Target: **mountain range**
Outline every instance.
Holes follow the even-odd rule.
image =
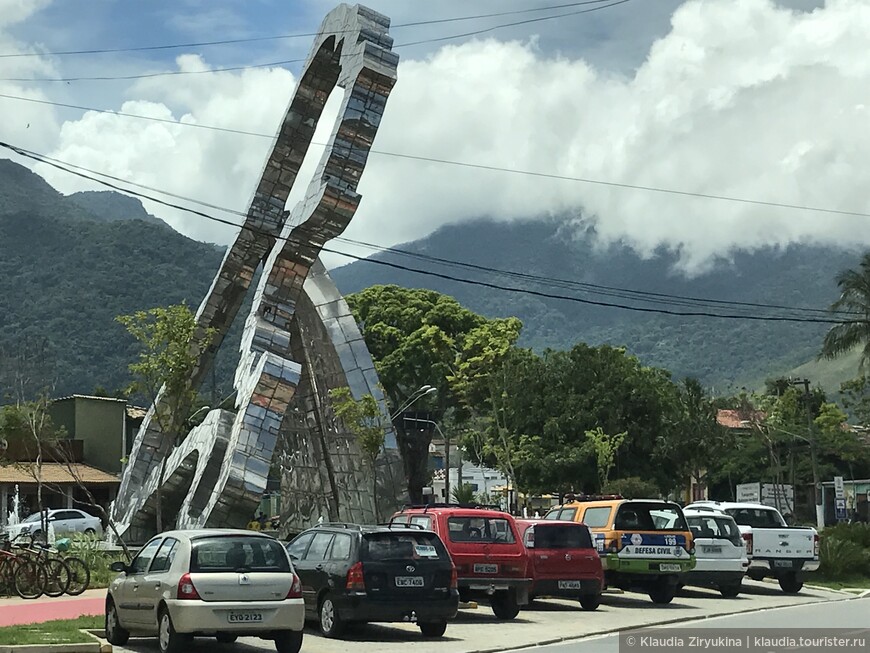
[[[833,276],[842,269],[856,265],[860,253],[806,245],[738,253],[703,274],[690,278],[677,271],[677,256],[664,250],[644,259],[625,246],[597,247],[593,233],[578,233],[556,218],[507,222],[482,218],[444,227],[422,239],[332,270],[332,275],[341,291],[347,294],[377,283],[429,288],[452,295],[468,308],[488,316],[517,316],[525,323],[521,343],[536,349],[569,347],[578,342],[624,346],[647,364],[669,368],[676,378],[695,375],[720,394],[788,371],[816,357],[826,324],[762,321],[746,317],[783,315],[783,310],[764,307],[772,304],[806,308],[789,314],[806,317],[824,316],[806,309],[825,309],[837,295]],[[0,160],[0,352],[27,338],[46,338],[56,364],[57,394],[93,392],[94,387],[121,388],[130,381],[126,365],[135,357],[136,346],[114,319],[119,314],[184,301],[195,308],[209,286],[225,248],[188,239],[145,211],[139,201],[114,192],[86,192],[63,196],[32,171],[8,160]],[[219,357],[214,393],[223,393],[228,387],[238,342],[238,324]],[[743,319],[676,316],[651,311],[739,314]]]

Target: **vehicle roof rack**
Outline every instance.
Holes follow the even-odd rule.
[[[427,509],[434,508],[450,508],[473,509],[494,510],[502,512],[506,512],[499,505],[491,505],[472,503],[432,503],[430,504],[406,504],[402,509],[402,513],[407,509],[424,509],[424,513]]]
[[[588,495],[582,494],[576,495],[569,493],[565,495],[565,503],[580,502],[606,500],[615,500],[624,499],[625,497],[619,494],[597,495]]]
[[[343,528],[351,530],[362,530],[362,526],[358,524],[349,523],[343,522],[322,522],[324,523],[319,523],[314,527],[326,527]]]

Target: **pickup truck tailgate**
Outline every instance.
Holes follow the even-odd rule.
[[[753,540],[753,558],[780,558],[813,560],[814,556],[814,544],[815,532],[810,529],[791,528],[777,529],[752,528]]]

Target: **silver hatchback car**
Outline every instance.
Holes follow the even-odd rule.
[[[204,529],[165,532],[149,540],[129,565],[119,562],[111,567],[120,574],[110,585],[106,599],[106,637],[111,644],[122,645],[132,636],[157,636],[161,653],[181,653],[187,651],[194,636],[216,637],[219,642],[231,643],[241,636],[253,636],[274,640],[278,653],[297,653],[301,648],[305,615],[300,582],[283,545],[272,537],[251,531]]]

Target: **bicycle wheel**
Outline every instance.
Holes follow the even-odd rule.
[[[28,599],[35,599],[43,594],[46,583],[46,572],[43,566],[33,561],[28,561],[20,563],[15,571],[14,580],[14,585],[16,592],[21,598]]]
[[[65,561],[59,558],[48,558],[43,561],[46,574],[46,584],[44,588],[44,593],[50,597],[58,597],[67,592],[70,584],[72,575],[68,566]]]
[[[14,574],[17,564],[16,558],[14,558],[3,556],[0,560],[0,592],[10,595],[15,593],[14,586]]]
[[[88,567],[81,559],[73,557],[63,559],[68,569],[70,581],[66,593],[72,596],[76,596],[81,594],[89,587],[90,577],[90,572]]]

